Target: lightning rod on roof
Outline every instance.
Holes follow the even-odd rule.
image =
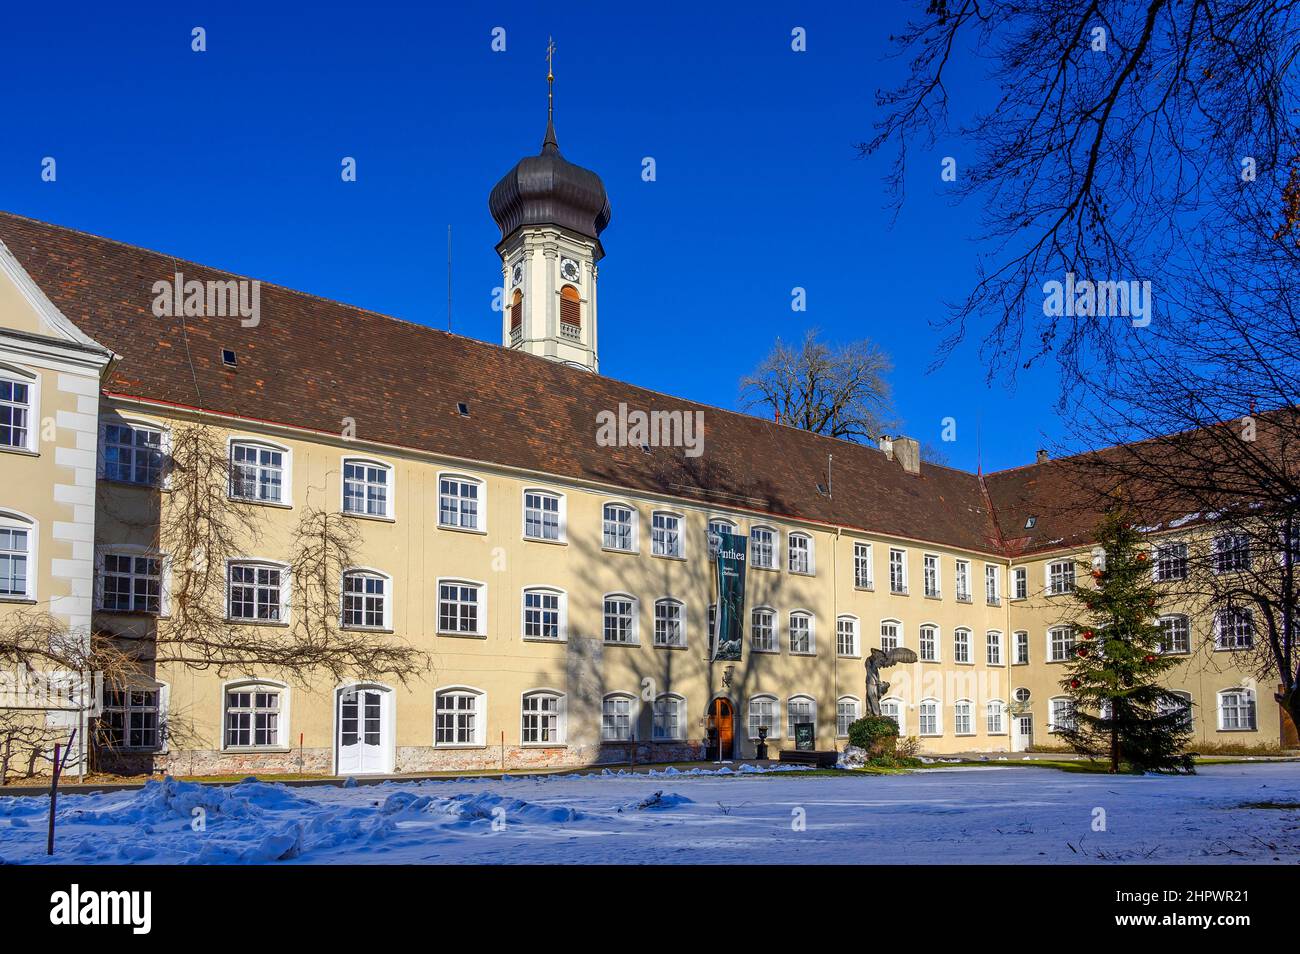
[[[447,329],[450,333],[452,329],[452,226],[448,223],[447,238]]]

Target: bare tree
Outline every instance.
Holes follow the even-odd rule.
[[[1184,281],[1221,256],[1278,227],[1273,215],[1262,223],[1240,214],[1246,200],[1275,212],[1300,209],[1295,125],[1300,6],[1287,0],[924,0],[908,28],[895,39],[899,53],[910,56],[910,75],[899,87],[876,94],[883,113],[870,140],[858,145],[863,155],[889,149],[895,155],[886,180],[899,204],[911,148],[943,147],[976,156],[944,183],[936,155],[936,183],[982,208],[986,252],[970,292],[952,305],[943,324],[945,354],[975,326],[991,378],[1013,375],[1017,367],[1051,354],[1059,361],[1067,388],[1095,367],[1109,368],[1125,360],[1132,327],[1098,310],[1069,317],[1045,314],[1043,282],[1051,280],[1151,281],[1158,321],[1178,318]],[[957,73],[968,87],[970,70],[983,74],[991,93],[983,107],[952,123],[947,92]]]
[[[800,347],[791,346],[778,338],[772,350],[753,373],[741,379],[742,400],[746,409],[765,408],[783,423],[828,436],[859,442],[873,441],[893,425],[891,389],[885,376],[893,369],[890,359],[877,345],[865,339],[834,347],[818,341],[815,328],[806,334]]]

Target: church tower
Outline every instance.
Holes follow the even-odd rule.
[[[597,264],[604,255],[599,236],[610,220],[611,212],[604,185],[595,173],[571,163],[560,154],[553,123],[553,74],[550,66],[555,44],[548,45],[548,121],[540,154],[523,158],[493,187],[488,205],[502,235],[496,249],[502,260],[504,282],[503,345],[597,372]]]

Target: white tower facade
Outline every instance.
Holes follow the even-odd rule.
[[[522,226],[496,247],[502,259],[504,298],[502,341],[505,346],[594,371],[599,371],[597,294],[599,242],[556,225]]]

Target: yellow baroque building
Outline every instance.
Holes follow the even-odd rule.
[[[864,657],[873,648],[910,647],[919,661],[889,669],[883,709],[930,754],[1011,752],[1052,745],[1055,726],[1070,715],[1060,684],[1071,646],[1069,587],[1100,515],[1061,505],[1073,476],[1067,459],[982,476],[921,462],[916,441],[899,437],[869,448],[641,389],[598,374],[596,281],[609,205],[599,178],[563,159],[550,128],[540,154],[519,162],[492,191],[491,210],[502,231],[502,346],[491,345],[16,215],[0,216],[0,615],[45,607],[75,632],[121,633],[171,614],[174,567],[141,526],[169,507],[166,460],[173,430],[199,421],[212,426],[230,458],[229,496],[262,527],[224,566],[227,625],[273,633],[299,614],[290,563],[301,512],[311,505],[348,523],[358,543],[340,588],[339,626],[420,649],[428,663],[406,682],[361,670],[345,675],[163,664],[127,692],[105,691],[92,715],[45,713],[55,734],[80,725],[121,763],[188,774],[300,771],[348,774],[511,768],[700,758],[713,728],[726,758],[754,758],[761,727],[772,752],[795,747],[795,725],[811,724],[817,750],[843,748],[849,724],[865,712]],[[1171,651],[1187,654],[1172,680],[1189,704],[1197,744],[1278,745],[1283,721],[1269,686],[1256,686],[1239,641],[1219,645],[1207,616],[1167,609]],[[715,591],[707,537],[712,523],[749,539],[741,659],[711,662],[708,633]]]

